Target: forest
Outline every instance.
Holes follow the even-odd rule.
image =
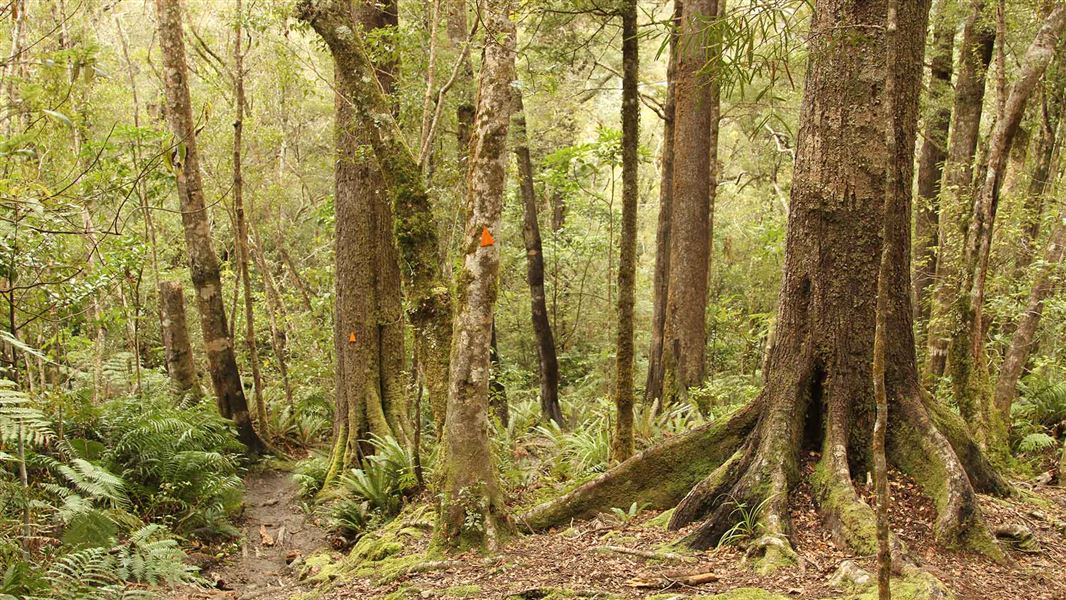
[[[464,598],[504,599],[818,600],[1066,600],[1066,2],[1046,0],[0,0],[0,599],[302,600]]]

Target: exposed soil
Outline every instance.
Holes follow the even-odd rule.
[[[169,598],[222,600],[284,600],[307,588],[297,578],[289,564],[327,546],[326,535],[300,507],[298,490],[289,473],[275,470],[264,469],[252,472],[245,478],[246,504],[239,526],[242,534],[238,549],[220,562],[206,560],[201,566],[204,574],[216,587],[211,590],[180,590],[172,592]]]
[[[718,593],[742,587],[756,587],[798,598],[840,597],[847,591],[832,587],[827,580],[847,558],[873,574],[876,566],[873,557],[858,557],[834,544],[819,521],[807,487],[801,486],[790,500],[794,531],[793,539],[803,564],[762,578],[743,564],[743,552],[733,546],[696,554],[692,562],[656,560],[604,550],[605,545],[662,553],[662,546],[678,539],[678,535],[648,522],[657,515],[646,512],[624,524],[606,516],[545,534],[516,536],[491,560],[475,554],[463,555],[443,569],[407,575],[386,583],[365,577],[340,582],[324,597],[371,599],[404,589],[408,598],[541,598],[551,590],[565,590],[578,596],[640,598],[667,591],[681,598],[693,595]],[[934,508],[910,479],[893,472],[891,525],[923,568],[945,583],[960,600],[1066,599],[1066,489],[1019,484],[1024,494],[1031,494],[1028,501],[980,498],[989,528],[1020,524],[1031,530],[1039,549],[1027,552],[1004,544],[1008,557],[1001,565],[983,556],[956,553],[934,546],[932,536]],[[718,580],[695,586],[677,585],[670,577],[711,572]],[[424,537],[409,541],[403,554],[422,552],[429,541]]]

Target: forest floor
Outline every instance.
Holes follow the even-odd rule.
[[[408,567],[397,572],[395,564],[417,564],[428,543],[428,532],[418,535],[418,529],[401,529],[402,551],[382,560],[357,563],[333,553],[338,567],[326,577],[334,580],[320,590],[328,600],[386,598],[512,598],[523,599],[573,597],[618,598],[682,598],[726,592],[740,588],[760,588],[788,598],[857,598],[859,593],[828,582],[844,561],[850,560],[870,573],[876,573],[875,560],[842,550],[830,540],[813,505],[809,487],[804,486],[790,499],[795,541],[802,565],[761,577],[745,564],[743,552],[731,546],[672,560],[625,554],[625,549],[662,555],[666,546],[680,538],[677,532],[667,532],[654,512],[645,512],[625,522],[607,515],[544,534],[516,536],[498,554],[490,559],[472,553],[443,562],[443,567],[423,572]],[[1042,485],[1018,484],[1025,500],[980,498],[990,530],[1019,525],[1032,532],[1032,545],[1026,550],[1004,544],[1008,556],[1001,564],[980,555],[953,553],[932,544],[934,509],[912,480],[893,472],[891,524],[922,568],[945,584],[959,600],[1066,600],[1066,489]],[[687,586],[678,582],[683,575],[706,574],[707,583]],[[943,596],[911,596],[900,591],[893,598]]]
[[[233,552],[219,560],[214,555],[190,553],[190,557],[201,567],[203,575],[216,587],[210,590],[196,589],[173,590],[167,597],[171,599],[208,600],[283,600],[309,588],[297,578],[290,564],[299,565],[308,555],[328,547],[327,533],[316,525],[300,504],[298,489],[289,472],[260,467],[251,471],[245,478],[245,507],[239,523],[241,535]]]

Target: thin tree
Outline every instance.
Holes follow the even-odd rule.
[[[234,421],[240,439],[251,453],[258,453],[265,448],[252,425],[227,324],[218,260],[212,245],[210,223],[204,198],[196,136],[196,123],[193,117],[189,90],[180,0],[156,0],[159,41],[163,60],[164,89],[166,97],[166,115],[175,140],[170,162],[175,173],[191,276],[201,320],[201,328],[208,359],[209,369],[217,404],[221,415]]]
[[[233,201],[237,233],[236,250],[240,281],[243,292],[245,315],[245,341],[253,379],[256,414],[260,435],[269,436],[268,424],[258,352],[255,334],[254,303],[249,270],[249,256],[248,229],[243,196],[242,147],[244,112],[246,103],[244,81],[243,23],[242,0],[236,0],[235,6],[234,39],[233,55],[234,63],[234,106],[232,171]]]
[[[484,4],[482,16],[486,30],[467,180],[467,218],[464,262],[458,280],[458,304],[450,363],[451,369],[448,405],[443,439],[442,498],[437,530],[438,542],[453,548],[478,547],[495,548],[500,530],[508,521],[502,495],[493,466],[488,428],[489,356],[492,323],[498,283],[499,251],[492,232],[499,232],[507,167],[507,138],[511,111],[513,107],[512,87],[515,71],[515,26],[511,19],[512,0],[489,0]]]
[[[670,228],[673,196],[674,128],[676,97],[676,75],[677,31],[680,23],[683,1],[675,0],[669,42],[669,51],[667,73],[667,92],[663,110],[663,140],[660,161],[660,192],[655,245],[656,249],[653,277],[653,311],[644,401],[649,405],[662,398],[663,372],[663,347],[669,277],[670,239]]]
[[[1043,257],[1043,261],[1036,268],[1027,303],[1023,313],[1018,320],[1010,345],[1003,359],[995,386],[993,400],[994,410],[1000,415],[1001,423],[1006,424],[1012,405],[1018,394],[1017,386],[1027,362],[1035,346],[1035,337],[1046,302],[1055,289],[1054,275],[1060,267],[1066,253],[1066,207],[1064,207],[1053,230]]]
[[[201,397],[202,393],[196,371],[187,325],[182,285],[176,281],[162,281],[159,285],[159,295],[162,317],[163,336],[167,343],[165,349],[165,358],[168,373],[178,397],[189,396],[198,401]]]
[[[1000,116],[989,138],[988,158],[983,180],[975,197],[966,237],[962,278],[957,306],[959,328],[949,347],[949,366],[956,398],[961,412],[970,424],[979,441],[1004,451],[1010,416],[997,412],[987,389],[988,378],[984,339],[983,314],[984,299],[993,231],[1000,194],[1011,146],[1024,114],[1026,105],[1048,65],[1054,56],[1059,37],[1066,28],[1066,3],[1058,3],[1050,11],[1027,50],[1017,77],[1007,96]]]
[[[939,0],[933,24],[932,54],[929,59],[930,64],[929,91],[926,97],[928,105],[918,162],[914,252],[914,280],[916,320],[923,323],[929,316],[928,290],[933,281],[936,265],[941,185],[943,178],[943,166],[947,156],[948,137],[951,120],[951,106],[954,38],[956,34],[955,0]]]
[[[639,94],[639,47],[637,0],[626,0],[619,11],[622,24],[622,104],[621,109],[622,131],[622,227],[620,235],[620,254],[618,275],[617,338],[614,399],[616,415],[611,443],[611,461],[621,462],[629,458],[634,451],[633,426],[634,384],[633,379],[634,350],[633,329],[635,294],[637,228],[637,212],[639,196],[638,178],[639,160],[638,156],[640,99]]]
[[[515,105],[511,130],[518,170],[519,184],[519,194],[523,208],[523,238],[526,252],[527,276],[531,301],[531,319],[536,340],[539,368],[541,414],[562,426],[563,420],[558,397],[559,375],[554,336],[547,308],[544,278],[544,261],[542,241],[538,219],[538,210],[534,186],[533,166],[528,143],[528,131],[521,91],[516,89],[514,93]]]
[[[800,457],[819,452],[811,481],[817,505],[833,536],[866,555],[877,551],[876,515],[856,491],[854,482],[871,468],[871,443],[876,411],[872,390],[877,288],[882,247],[889,245],[885,282],[885,389],[889,416],[885,434],[889,462],[916,480],[938,509],[933,533],[939,542],[1002,556],[982,519],[976,491],[1004,494],[1010,490],[969,436],[959,416],[925,396],[918,378],[912,323],[909,245],[912,167],[928,5],[920,1],[899,6],[896,60],[889,64],[883,48],[887,0],[858,4],[844,0],[818,0],[814,6],[805,90],[798,137],[777,328],[764,387],[756,399],[733,414],[647,450],[565,495],[532,509],[522,519],[524,525],[537,530],[635,501],[661,510],[675,505],[670,528],[694,524],[685,542],[696,548],[713,547],[736,521],[730,517],[737,504],[762,507],[757,519],[763,533],[750,550],[765,569],[798,561],[790,542],[789,496],[802,476]],[[896,152],[890,157],[885,143],[882,87],[889,68],[895,71],[893,118]],[[896,170],[898,197],[886,214],[885,164]]]
[[[957,264],[961,258],[962,241],[965,231],[964,219],[968,211],[973,179],[973,164],[980,132],[981,117],[983,112],[987,70],[991,60],[995,38],[995,29],[985,14],[986,0],[971,0],[970,12],[964,24],[959,53],[959,63],[952,114],[952,122],[947,157],[945,163],[939,212],[936,267],[934,273],[934,290],[930,309],[925,376],[929,381],[943,374],[947,360],[948,346],[955,322],[951,312],[959,287]]]

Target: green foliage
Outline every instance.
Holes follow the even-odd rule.
[[[368,442],[375,452],[364,458],[361,468],[352,468],[337,477],[337,485],[325,491],[321,496],[327,507],[327,512],[333,527],[349,534],[359,534],[373,524],[390,519],[399,513],[403,507],[404,499],[417,488],[412,454],[392,437],[372,436]],[[321,488],[321,478],[325,477],[324,468],[328,466],[324,458],[321,464],[303,461],[301,485],[310,489],[316,485]]]
[[[734,507],[729,518],[736,518],[737,522],[723,534],[718,543],[718,547],[729,545],[737,545],[755,539],[763,529],[763,525],[761,521],[761,515],[773,497],[772,496],[764,499],[753,507],[749,507],[746,503],[735,500],[730,500]]]
[[[633,520],[640,512],[642,507],[637,502],[633,502],[628,509],[624,509],[616,507],[612,507],[610,510],[611,514],[618,519],[621,524],[626,524]]]
[[[1021,381],[1019,398],[1012,406],[1012,446],[1018,452],[1035,458],[1051,454],[1061,444],[1054,436],[1066,433],[1066,381],[1059,372],[1052,370],[1045,370],[1032,373]]]
[[[557,423],[550,421],[544,425],[536,427],[536,431],[557,448],[567,467],[572,468],[575,476],[605,471],[610,455],[610,432],[607,420],[603,417],[593,417],[584,420],[571,431],[564,431]]]
[[[294,468],[292,477],[299,487],[301,496],[308,498],[317,494],[323,487],[329,468],[329,457],[320,453],[316,453],[298,462]]]

